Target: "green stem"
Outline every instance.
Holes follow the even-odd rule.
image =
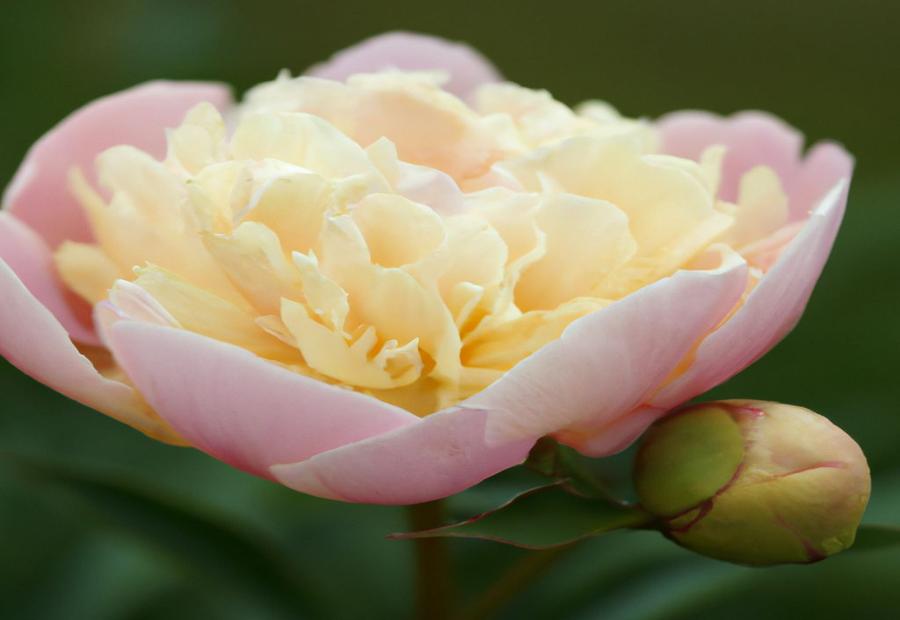
[[[454,591],[449,549],[445,537],[415,539],[416,569],[416,618],[423,620],[448,620],[451,616]],[[444,525],[444,502],[440,500],[408,506],[408,516],[411,532],[435,528]]]
[[[506,572],[458,616],[459,620],[480,620],[492,617],[506,604],[529,585],[539,578],[561,557],[577,544],[568,545],[547,550],[530,552]]]

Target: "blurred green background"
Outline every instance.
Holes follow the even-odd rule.
[[[855,154],[858,165],[845,226],[803,321],[789,338],[755,366],[714,392],[717,397],[750,397],[802,404],[827,415],[857,439],[870,459],[875,487],[866,522],[900,524],[900,288],[900,92],[900,4],[891,0],[715,1],[509,2],[240,2],[236,1],[3,2],[0,23],[0,186],[9,179],[29,145],[69,111],[101,95],[153,78],[221,80],[239,92],[287,67],[297,72],[346,45],[386,29],[411,29],[468,41],[485,52],[513,81],[548,89],[565,102],[605,98],[627,115],[652,117],[675,108],[704,108],[725,112],[754,107],[774,112],[802,130],[810,140],[833,137]],[[304,617],[406,617],[410,612],[412,555],[409,543],[386,541],[383,535],[405,528],[402,509],[335,504],[308,498],[242,474],[191,450],[166,447],[51,392],[2,362],[0,377],[0,617],[54,619],[287,618],[283,598]],[[616,534],[583,544],[505,609],[503,617],[636,619],[723,618],[894,618],[900,608],[900,548],[845,554],[813,566],[749,570],[693,556],[652,533]],[[487,586],[505,565],[524,553],[488,543],[462,542],[452,545],[464,597]],[[489,482],[461,497],[460,507],[503,494],[503,481]],[[602,465],[621,477],[628,455]]]

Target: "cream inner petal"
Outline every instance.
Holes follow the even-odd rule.
[[[70,182],[94,229],[95,243],[62,243],[55,256],[60,275],[71,290],[93,304],[104,303],[104,322],[122,314],[186,329],[238,346],[308,377],[366,393],[424,416],[474,394],[563,333],[572,322],[682,268],[696,268],[713,245],[725,243],[761,261],[773,251],[764,240],[783,237],[788,202],[776,174],[765,167],[746,173],[734,204],[716,199],[722,148],[711,148],[697,161],[655,154],[656,137],[648,123],[623,118],[606,105],[593,101],[574,111],[543,92],[504,83],[483,88],[472,108],[443,90],[433,74],[387,72],[353,77],[345,83],[284,76],[249,93],[232,133],[211,104],[198,105],[168,135],[168,155],[161,163],[128,145],[107,150],[97,159],[99,190],[74,170]]]

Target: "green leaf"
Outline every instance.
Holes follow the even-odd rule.
[[[890,547],[900,546],[900,526],[869,524],[862,524],[857,531],[855,541],[850,550],[855,551],[867,551],[878,550]]]
[[[596,475],[590,468],[586,458],[570,447],[561,445],[555,440],[549,437],[543,437],[533,447],[524,465],[529,469],[543,476],[559,481],[564,480],[581,495],[602,499],[615,503],[622,502],[611,494],[607,484]]]
[[[132,483],[102,479],[83,472],[14,458],[16,469],[29,478],[54,485],[79,498],[90,511],[106,523],[124,531],[167,557],[200,583],[217,587],[228,595],[243,601],[251,601],[268,609],[275,618],[297,617],[298,613],[308,612],[308,598],[303,596],[304,584],[299,583],[285,558],[259,534],[251,533],[171,498],[166,498]]]
[[[568,545],[580,540],[624,528],[635,528],[647,525],[652,518],[639,508],[583,495],[564,480],[529,490],[519,494],[497,508],[461,522],[429,530],[393,534],[388,538],[401,539],[440,537],[453,537],[489,540],[528,549],[549,549]]]

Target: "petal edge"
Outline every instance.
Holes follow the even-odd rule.
[[[62,325],[29,291],[11,268],[0,258],[0,290],[3,294],[3,302],[0,306],[0,354],[25,374],[72,399],[106,414],[154,438],[170,443],[180,443],[178,436],[163,422],[155,418],[134,390],[126,384],[103,377],[85,356],[76,349]]]
[[[236,346],[177,328],[125,319],[106,327],[105,334],[117,360],[156,412],[194,446],[240,469],[266,477],[270,466],[276,463],[309,458],[316,454],[417,422],[417,416],[368,396],[336,387],[283,368]]]
[[[374,72],[386,69],[415,70],[444,70],[451,76],[445,88],[460,97],[466,97],[482,84],[499,81],[501,77],[496,68],[480,53],[466,44],[448,41],[437,37],[409,32],[396,31],[378,35],[338,52],[328,61],[313,66],[306,73],[313,76],[342,81],[352,74]]]

